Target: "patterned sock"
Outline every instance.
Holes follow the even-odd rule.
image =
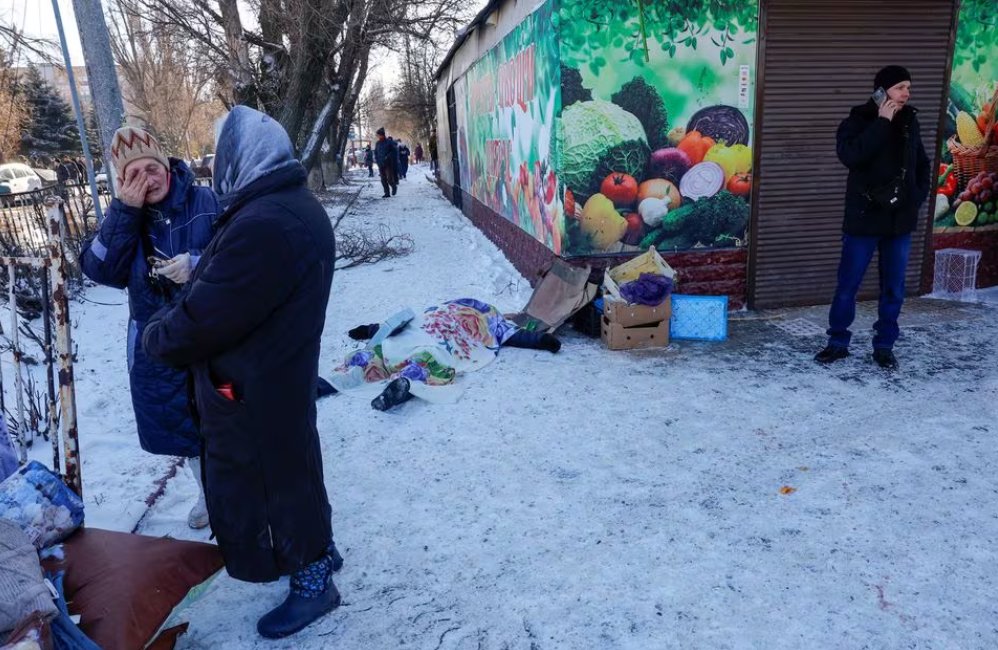
[[[324,594],[328,588],[333,570],[332,565],[332,557],[327,553],[318,559],[292,574],[290,581],[290,588],[291,592],[301,597],[311,599],[316,598]]]

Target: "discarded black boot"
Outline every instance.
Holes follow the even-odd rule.
[[[891,349],[875,349],[872,356],[878,365],[882,368],[889,371],[894,371],[899,369],[899,364],[897,359]]]
[[[814,358],[816,362],[824,364],[829,364],[849,356],[848,349],[843,347],[829,345],[818,353],[816,354]]]
[[[411,399],[412,395],[410,391],[410,383],[408,379],[404,377],[399,377],[388,384],[382,393],[371,402],[372,408],[381,411],[386,411]]]
[[[368,324],[358,326],[348,331],[348,335],[351,339],[358,340],[368,340],[374,337],[379,328],[379,324]]]
[[[322,557],[292,574],[289,594],[283,603],[266,614],[258,621],[257,630],[262,637],[272,639],[283,638],[299,631],[339,606],[341,601],[340,595],[331,578],[334,568],[334,561],[330,554],[326,553]]]

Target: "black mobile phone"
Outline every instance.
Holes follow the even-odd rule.
[[[878,87],[872,95],[872,98],[878,107],[882,106],[882,105],[887,98],[887,93],[883,87]]]

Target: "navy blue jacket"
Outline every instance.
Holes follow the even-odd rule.
[[[847,181],[843,230],[846,234],[862,236],[894,236],[909,233],[916,229],[919,210],[930,190],[930,163],[921,139],[919,123],[914,108],[905,106],[891,121],[879,116],[876,104],[871,100],[865,104],[853,108],[849,117],[841,123],[837,133],[837,153],[840,160],[849,170]],[[886,185],[899,176],[903,164],[907,164],[907,172],[900,203],[892,209],[879,207],[866,196],[870,190]],[[909,134],[905,148],[905,129]]]
[[[191,368],[199,426],[205,441],[205,490],[211,522],[230,575],[241,580],[264,582],[295,571],[320,555],[331,541],[330,509],[325,491],[315,405],[320,343],[334,268],[334,235],[328,215],[305,185],[306,173],[300,165],[264,174],[242,189],[220,218],[217,234],[204,253],[181,300],[152,317],[142,342],[150,354],[168,364]],[[234,399],[223,397],[216,388],[231,383]]]
[[[171,188],[165,200],[158,204],[137,209],[127,206],[117,199],[113,200],[98,234],[83,248],[82,265],[85,275],[97,283],[128,290],[130,317],[127,335],[127,354],[132,401],[140,443],[146,451],[157,454],[191,457],[200,455],[200,441],[189,411],[186,373],[150,360],[140,343],[144,326],[153,313],[170,302],[179,287],[162,278],[155,283],[150,280],[148,256],[168,258],[188,251],[195,260],[211,239],[218,209],[214,193],[208,188],[195,186],[193,173],[183,161],[171,159]]]
[[[397,143],[392,139],[387,138],[384,140],[380,140],[376,143],[374,151],[375,160],[379,168],[392,168],[397,170],[399,167],[399,157]]]

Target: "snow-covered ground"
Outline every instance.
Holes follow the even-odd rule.
[[[894,378],[878,372],[865,353],[873,310],[862,307],[854,356],[829,369],[816,366],[810,357],[821,345],[821,308],[785,314],[735,314],[728,343],[675,343],[668,351],[608,352],[598,342],[567,332],[561,354],[508,349],[490,366],[461,380],[468,389],[458,404],[436,405],[415,401],[384,415],[361,400],[340,396],[319,401],[319,423],[336,539],[347,561],[337,580],[344,606],[286,642],[264,642],[255,635],[255,620],[283,599],[287,582],[255,586],[221,576],[195,607],[181,648],[539,648],[998,648],[998,444],[998,324],[995,307],[913,300],[903,317],[902,372]],[[386,226],[411,235],[416,247],[409,257],[336,273],[323,342],[323,368],[330,368],[355,345],[344,333],[354,325],[376,321],[399,308],[470,296],[516,311],[526,303],[531,289],[506,260],[425,178],[427,167],[414,166],[394,199],[382,200],[380,184],[369,183],[343,226]],[[126,308],[122,291],[94,287],[74,309],[83,471],[89,525],[207,541],[208,533],[188,530],[185,517],[196,492],[192,477],[182,469],[144,518],[145,500],[171,461],[141,452],[134,433],[124,358]],[[775,325],[802,317],[795,335]]]

